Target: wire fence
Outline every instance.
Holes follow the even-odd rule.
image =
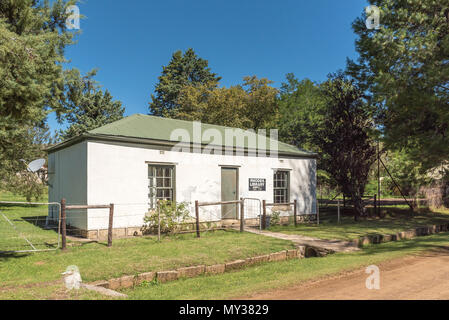
[[[19,253],[57,250],[60,246],[60,224],[58,223],[61,211],[59,203],[52,203],[10,202],[2,201],[0,204],[0,253]]]
[[[353,218],[356,214],[354,206],[354,201],[349,197],[345,197],[337,198],[340,194],[331,199],[322,199],[318,200],[319,215],[321,222],[336,223],[334,222],[340,223],[344,217],[349,217]],[[362,198],[362,205],[365,211],[365,215],[369,217],[373,217],[377,216],[381,218],[385,215],[384,214],[382,209],[396,204],[406,204],[408,203],[401,199],[396,200],[386,199],[379,200],[378,195],[364,195]]]
[[[159,217],[153,224],[151,228],[146,228],[145,218],[154,215],[156,208],[152,210],[148,203],[127,203],[90,205],[73,203],[67,203],[63,198],[61,203],[35,203],[13,202],[0,202],[0,252],[35,252],[62,249],[66,249],[68,241],[74,241],[76,237],[87,238],[99,241],[107,240],[108,246],[112,246],[112,239],[134,236],[149,235],[159,235],[160,240],[161,227],[167,224],[163,217]],[[192,232],[198,235],[203,232],[236,228],[243,232],[245,227],[254,227],[262,229],[264,219],[273,214],[273,210],[279,209],[283,204],[268,204],[271,208],[267,209],[267,203],[257,198],[243,198],[239,200],[209,203],[185,203],[186,207],[191,214],[185,219],[176,219],[172,222],[177,226],[170,231],[163,228],[161,233],[187,233]],[[297,202],[286,204],[289,209],[281,208],[283,218],[288,218],[280,222],[297,220]]]

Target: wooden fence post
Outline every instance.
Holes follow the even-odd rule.
[[[199,203],[197,199],[195,202],[195,206],[196,222],[196,229],[197,237],[200,238],[200,229],[199,212]]]
[[[373,200],[374,204],[374,216],[378,215],[377,204],[377,196],[378,195],[374,194],[374,202]]]
[[[240,232],[244,232],[244,200],[242,197],[240,200]]]
[[[297,225],[297,201],[295,198],[294,203],[294,224],[296,228]]]
[[[114,204],[110,204],[109,213],[109,218],[108,235],[108,247],[112,247],[113,229],[113,222],[114,208]]]
[[[262,230],[265,230],[266,228],[266,200],[263,200],[263,205],[262,222]]]
[[[157,212],[158,216],[158,242],[162,241],[161,240],[161,229],[160,212],[160,205],[159,200],[157,200],[156,207]]]
[[[61,201],[61,218],[60,225],[61,223],[62,243],[62,250],[66,251],[66,200],[64,197]]]
[[[340,215],[340,200],[337,200],[338,217],[338,223],[339,225],[341,220]]]
[[[317,219],[317,225],[320,225],[320,220],[319,207],[319,203],[318,199],[316,199],[316,203]]]

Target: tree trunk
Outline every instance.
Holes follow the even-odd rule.
[[[355,212],[355,221],[358,221],[358,218],[364,216],[365,214],[364,208],[363,201],[362,197],[358,194],[354,194],[354,192],[352,195],[352,199]]]

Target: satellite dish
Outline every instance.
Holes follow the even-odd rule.
[[[32,161],[27,167],[28,171],[32,172],[36,172],[41,169],[44,165],[46,161],[45,159],[39,159]]]

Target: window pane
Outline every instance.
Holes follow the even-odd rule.
[[[171,175],[172,169],[170,168],[166,168],[165,171],[165,177],[171,177]]]
[[[158,166],[152,165],[148,167],[148,171],[149,183],[148,182],[149,190],[149,199],[150,207],[154,209],[156,206],[156,200],[167,200],[174,201],[174,176],[173,172],[174,168],[166,166]]]
[[[287,171],[276,171],[278,172],[274,173],[273,179],[274,179],[273,185],[273,189],[274,203],[287,203],[289,199],[288,197],[289,193],[289,172]]]

